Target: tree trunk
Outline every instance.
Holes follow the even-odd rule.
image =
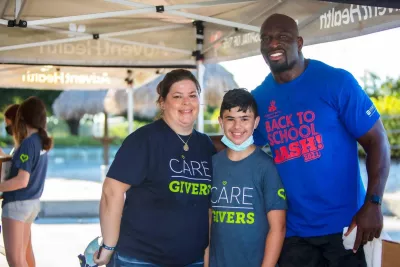
[[[70,119],[65,121],[67,122],[70,132],[71,135],[78,136],[79,134],[79,130],[80,120],[78,119]]]

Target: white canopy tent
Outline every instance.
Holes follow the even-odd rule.
[[[174,67],[195,68],[201,84],[203,80],[203,63],[237,59],[259,54],[259,34],[260,26],[266,17],[274,13],[282,13],[293,17],[297,22],[306,45],[337,40],[380,31],[400,26],[400,10],[386,7],[374,7],[309,0],[221,0],[217,1],[203,0],[139,0],[135,1],[123,0],[34,0],[5,0],[0,7],[0,63],[11,64],[31,64],[63,66],[120,67]],[[394,6],[391,1],[365,1],[372,4]],[[203,131],[203,110],[200,111],[198,129]],[[132,113],[133,101],[129,106]],[[132,101],[132,97],[128,97],[128,101]]]

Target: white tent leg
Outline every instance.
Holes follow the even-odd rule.
[[[127,108],[128,115],[127,113],[128,121],[128,134],[130,134],[133,132],[134,128],[134,103],[133,86],[131,86],[127,89],[127,93],[128,109]]]
[[[200,105],[199,110],[198,118],[197,123],[197,129],[198,131],[203,133],[204,131],[204,110],[205,106],[204,95],[205,94],[204,89],[204,76],[205,68],[203,64],[202,60],[198,60],[200,61],[197,61],[197,78],[200,85],[201,91],[199,98]]]
[[[29,0],[16,0],[15,3],[15,19],[18,24],[20,20],[20,18],[26,3]]]

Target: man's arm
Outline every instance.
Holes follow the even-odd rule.
[[[368,181],[367,194],[374,195],[383,196],[384,191],[387,180],[389,174],[390,164],[390,146],[388,140],[387,135],[381,120],[378,120],[371,129],[371,130],[357,140],[361,145],[365,151],[367,155],[366,160],[366,165],[368,176]]]
[[[367,195],[376,195],[382,198],[390,169],[390,147],[385,130],[381,121],[379,119],[369,131],[358,139],[358,141],[366,152],[366,165],[368,176],[368,180]],[[374,237],[379,238],[383,225],[383,217],[380,205],[367,201],[357,213],[354,217],[351,225],[346,235],[350,233],[356,225],[357,227],[357,235],[353,250],[356,252],[360,245],[372,241]]]
[[[267,213],[267,217],[270,228],[266,239],[264,257],[261,267],[275,267],[278,261],[280,255],[284,240],[286,232],[286,210],[272,210]]]

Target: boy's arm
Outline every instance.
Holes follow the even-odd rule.
[[[275,267],[278,261],[281,251],[286,232],[286,210],[272,210],[267,213],[267,217],[270,228],[267,236],[265,245],[264,258],[261,267]]]
[[[209,209],[209,244],[205,251],[204,258],[204,267],[209,267],[209,252],[211,237],[211,232],[212,216],[212,209]]]
[[[270,156],[268,162],[264,165],[268,167],[265,173],[264,180],[264,195],[267,218],[269,226],[269,230],[265,244],[264,255],[264,259],[261,267],[275,267],[279,258],[286,233],[286,208],[287,210],[286,195],[281,180],[276,167],[271,157]]]

